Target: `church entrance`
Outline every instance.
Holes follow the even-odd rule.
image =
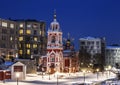
[[[50,70],[51,75],[53,73],[55,73],[55,64],[53,63],[51,63]]]

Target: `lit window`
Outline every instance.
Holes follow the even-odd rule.
[[[42,34],[41,30],[40,32],[40,36]]]
[[[19,44],[19,48],[21,48],[21,44]]]
[[[30,54],[30,49],[27,49],[27,54]]]
[[[2,26],[5,27],[7,27],[7,23],[6,22],[2,22]]]
[[[23,24],[18,25],[21,27],[19,28],[23,28]]]
[[[23,37],[19,37],[19,41],[23,41]]]
[[[29,28],[32,26],[29,24],[26,26]]]
[[[14,24],[10,24],[10,28],[14,28]]]
[[[33,44],[33,48],[37,48],[37,44]]]
[[[23,54],[23,51],[21,50],[19,50],[19,54]]]
[[[33,28],[37,28],[37,24],[35,24],[34,23]]]
[[[23,34],[23,30],[21,30],[23,29],[19,30],[19,34]]]
[[[10,37],[11,42],[13,39],[13,37]]]
[[[42,36],[44,36],[44,30],[42,33]]]
[[[29,48],[30,48],[30,44],[26,44],[26,47]]]
[[[28,34],[31,34],[31,30],[26,30],[27,35]]]
[[[34,41],[37,41],[37,37],[34,37]]]

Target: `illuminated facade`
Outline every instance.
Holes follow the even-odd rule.
[[[106,57],[105,55],[106,61],[106,65],[109,66],[110,65],[114,67],[116,66],[116,64],[120,65],[120,46],[107,46],[106,49]]]
[[[8,60],[11,59],[16,56],[17,51],[16,40],[16,22],[14,21],[2,19],[0,19],[0,56],[1,56]]]
[[[56,16],[56,12],[54,15],[54,20],[52,23],[51,21],[50,28],[48,31],[48,35],[47,48],[47,67],[46,65],[47,69],[47,72],[55,72],[56,71],[61,72],[63,68],[62,69],[63,65],[62,63],[63,61],[63,54],[62,50],[63,52],[62,39],[62,32],[61,32],[59,23],[57,21]]]
[[[18,36],[17,37],[18,41],[17,43],[18,47],[17,45],[18,49],[18,57],[21,59],[32,59],[36,58],[37,62],[38,61],[40,56],[44,54],[45,54],[46,50],[46,33],[45,26],[45,22],[42,22],[34,20],[16,20],[18,26],[17,28],[17,32]]]

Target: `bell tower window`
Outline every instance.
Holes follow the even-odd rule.
[[[52,41],[50,42],[55,43],[56,39],[55,41],[55,36],[53,36],[52,39]]]

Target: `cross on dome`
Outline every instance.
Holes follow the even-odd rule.
[[[52,31],[59,31],[60,26],[59,23],[58,21],[57,23],[56,14],[56,10],[54,10],[54,19],[52,23],[51,21],[50,27]]]

